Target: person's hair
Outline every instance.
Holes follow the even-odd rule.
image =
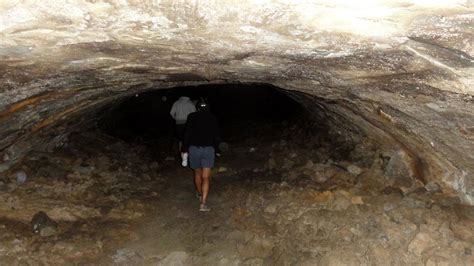
[[[209,104],[205,100],[201,98],[196,104],[196,109],[199,111],[207,109],[209,106]]]

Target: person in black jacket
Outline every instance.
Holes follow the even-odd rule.
[[[187,120],[183,143],[182,152],[184,153],[189,152],[189,166],[193,169],[195,186],[200,199],[200,211],[210,211],[210,209],[207,205],[207,200],[209,191],[210,183],[211,170],[214,165],[216,151],[220,143],[219,131],[216,117],[211,113],[207,102],[201,100],[196,104],[197,112],[190,114]]]

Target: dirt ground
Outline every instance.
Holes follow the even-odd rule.
[[[295,125],[270,125],[265,129],[253,133],[243,141],[229,141],[229,148],[217,160],[213,175],[209,200],[210,213],[198,212],[199,202],[195,195],[190,169],[182,168],[167,139],[149,143],[128,143],[98,132],[90,132],[72,136],[68,145],[52,153],[34,152],[17,167],[4,176],[0,185],[0,265],[311,265],[474,265],[474,208],[459,204],[458,199],[445,195],[432,183],[420,186],[406,180],[392,180],[386,176],[394,176],[396,161],[386,160],[377,149],[362,140],[346,149],[339,143],[315,136],[308,142],[307,132]],[[32,217],[43,210],[51,220],[39,224],[39,233],[32,232]],[[26,173],[26,181],[17,178]]]

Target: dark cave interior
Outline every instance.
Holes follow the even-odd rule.
[[[180,96],[188,96],[194,101],[204,97],[210,104],[211,112],[217,117],[221,130],[222,138],[227,142],[237,142],[256,134],[259,126],[267,124],[282,124],[287,125],[290,121],[294,121],[302,115],[306,115],[305,108],[277,88],[267,85],[257,84],[253,85],[228,84],[224,85],[205,85],[194,87],[182,87],[164,90],[152,91],[134,95],[121,101],[120,103],[106,109],[99,117],[99,127],[109,134],[123,139],[127,141],[147,140],[149,141],[159,138],[169,139],[173,138],[174,121],[169,114],[172,105]]]

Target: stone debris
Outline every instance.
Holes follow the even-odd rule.
[[[364,204],[364,202],[361,196],[355,196],[351,198],[351,203],[355,205],[360,205]]]
[[[228,152],[230,148],[229,144],[225,142],[221,142],[219,145],[219,147],[218,147],[220,151],[224,152]]]
[[[190,257],[186,252],[182,251],[176,251],[170,253],[163,259],[158,263],[158,265],[163,266],[173,265],[174,266],[184,266],[189,265],[189,261]]]
[[[227,171],[227,168],[225,167],[219,167],[217,170],[217,172],[222,173]]]
[[[16,178],[16,182],[19,184],[22,184],[26,182],[27,180],[27,174],[23,171],[19,171],[15,173]]]
[[[127,265],[134,264],[138,263],[143,260],[143,258],[138,252],[125,248],[123,249],[117,250],[115,254],[112,257],[114,263]],[[169,264],[167,265],[171,265],[173,264]]]
[[[437,192],[441,192],[441,188],[440,187],[436,182],[431,181],[427,183],[424,187],[428,192],[436,193]]]
[[[420,232],[415,237],[409,244],[408,246],[408,250],[419,256],[421,256],[424,251],[435,246],[436,242],[430,234],[426,233]]]
[[[139,154],[144,148],[129,147],[123,142],[116,142],[112,145],[89,144],[102,141],[100,136],[83,134],[80,138],[74,136],[70,137],[72,143],[62,147],[64,152],[47,153],[43,152],[33,152],[23,163],[23,167],[31,173],[28,177],[28,181],[19,186],[17,182],[17,172],[12,173],[11,179],[2,179],[0,198],[0,224],[5,219],[16,223],[7,222],[4,228],[0,228],[0,243],[13,240],[8,231],[16,230],[16,235],[23,236],[15,246],[4,246],[6,252],[0,252],[0,260],[8,265],[13,263],[36,264],[40,261],[47,264],[68,264],[72,262],[97,257],[102,251],[103,240],[118,237],[118,239],[128,239],[134,235],[123,229],[122,221],[130,221],[142,217],[149,205],[149,198],[158,197],[152,186],[161,187],[164,180],[152,172],[158,170],[161,166],[158,162],[146,164],[152,166],[139,169],[130,166],[135,165],[142,165]],[[40,244],[29,238],[35,235],[49,240],[53,236],[57,244]],[[93,147],[98,152],[91,158],[86,147]],[[104,229],[105,225],[117,223],[113,229]],[[30,230],[21,229],[24,224],[30,224]],[[70,153],[67,149],[73,149],[75,153]],[[130,200],[143,198],[148,200]],[[106,236],[111,234],[116,236]]]
[[[100,217],[101,215],[100,211],[94,208],[91,208],[79,205],[73,205],[75,206],[60,207],[56,207],[48,211],[49,215],[54,219],[60,221],[66,221],[73,222],[82,219],[88,219]]]
[[[349,165],[347,168],[348,172],[355,176],[357,176],[362,172],[361,168],[357,167],[359,166],[353,165]]]
[[[397,151],[394,151],[387,156],[390,158],[387,164],[385,172],[385,177],[387,177],[390,182],[396,186],[403,187],[412,187],[412,178],[414,175],[410,166],[411,162],[411,159],[406,152],[401,150]]]
[[[156,265],[340,265],[402,264],[412,265],[429,264],[469,265],[474,263],[473,249],[474,239],[474,211],[468,206],[463,206],[451,196],[442,194],[433,183],[424,185],[432,188],[403,193],[405,184],[384,176],[389,159],[380,159],[382,152],[366,153],[376,158],[362,158],[361,145],[349,145],[357,148],[356,161],[318,153],[335,149],[329,141],[320,136],[314,143],[303,139],[297,128],[291,127],[291,136],[284,136],[285,145],[280,145],[281,137],[272,135],[266,142],[251,138],[232,147],[232,153],[216,160],[216,169],[213,173],[213,189],[209,199],[212,208],[211,215],[203,215],[197,211],[198,202],[191,181],[191,171],[181,168],[175,160],[167,160],[168,154],[157,157],[151,156],[146,147],[136,146],[112,139],[100,134],[71,136],[64,153],[34,153],[24,161],[24,167],[33,173],[23,185],[18,186],[14,178],[3,180],[6,190],[0,194],[0,260],[8,264],[85,264]],[[260,152],[249,153],[250,148],[254,148]]]

